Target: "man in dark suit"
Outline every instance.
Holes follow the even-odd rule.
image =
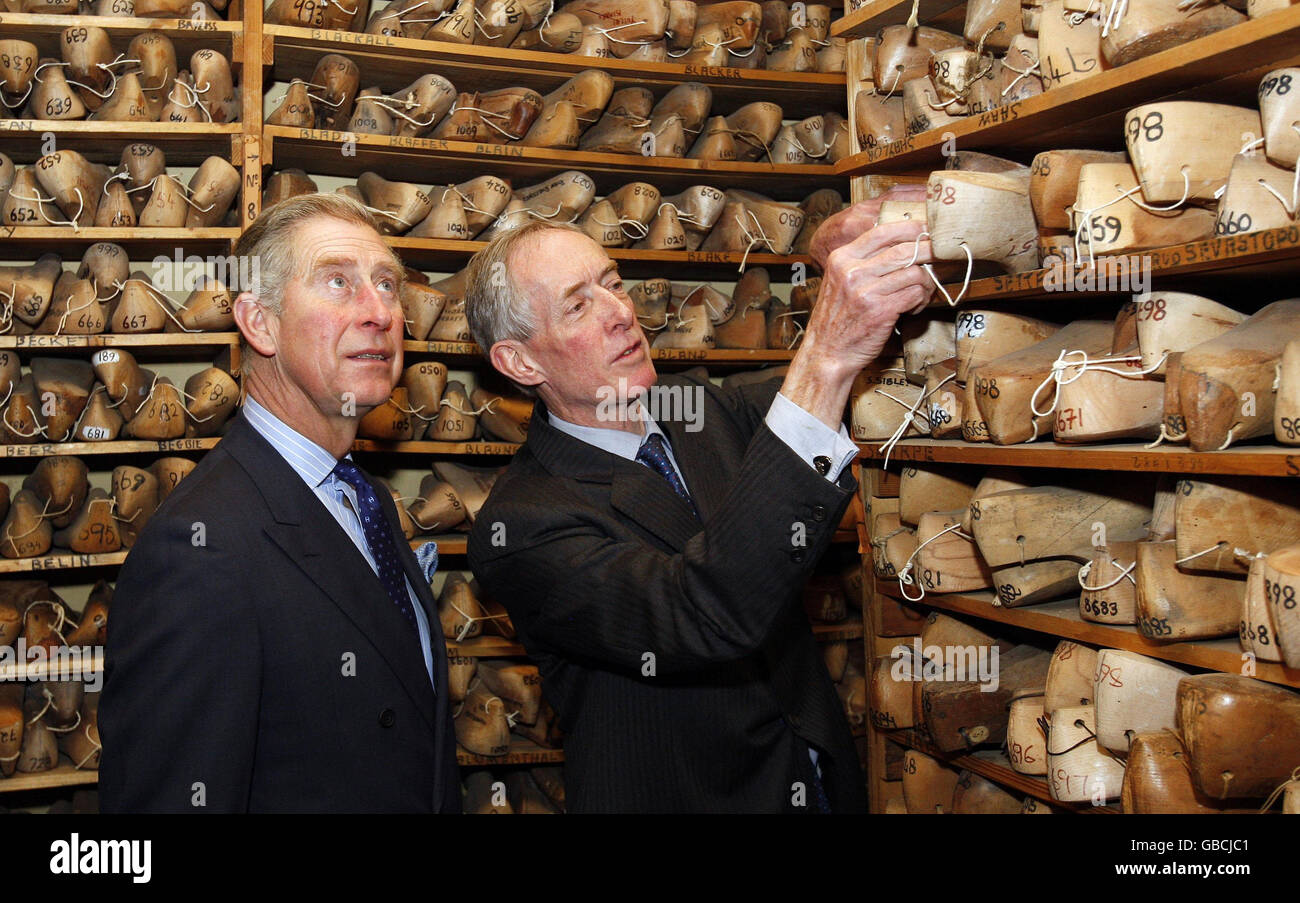
[[[850,731],[799,601],[803,582],[828,544],[856,485],[846,466],[857,453],[841,423],[852,379],[880,352],[899,314],[925,305],[932,283],[909,259],[930,260],[919,224],[876,227],[832,255],[806,334],[784,380],[731,392],[691,376],[658,380],[644,335],[613,263],[599,246],[578,231],[538,223],[495,241],[477,255],[467,273],[467,311],[473,333],[496,369],[539,398],[525,443],[477,516],[469,544],[470,564],[486,590],[506,605],[564,730],[569,811],[744,812],[865,811],[865,787]]]
[[[153,515],[122,569],[114,599],[100,717],[103,745],[100,779],[101,808],[108,812],[459,812],[460,801],[445,652],[428,583],[437,549],[416,559],[402,535],[390,493],[363,474],[347,457],[361,416],[389,398],[402,369],[403,312],[397,299],[404,271],[363,207],[337,195],[305,195],[266,210],[235,248],[261,267],[257,290],[237,296],[234,315],[244,338],[245,406],[225,436]]]

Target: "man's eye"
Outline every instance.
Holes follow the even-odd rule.
[[[336,275],[331,277],[330,277],[327,283],[330,287],[337,288],[345,288],[347,284],[346,278],[340,275]]]
[[[396,292],[396,284],[394,280],[390,279],[384,279],[379,282],[379,289],[382,291],[392,293]]]
[[[621,280],[617,280],[610,285],[610,290],[614,292],[622,292],[624,289],[624,284]]]

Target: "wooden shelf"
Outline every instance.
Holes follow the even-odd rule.
[[[1117,814],[1121,811],[1118,805],[1096,806],[1082,802],[1064,802],[1052,798],[1047,780],[1041,777],[1023,774],[1014,770],[1005,754],[996,750],[981,750],[966,754],[953,754],[940,751],[911,730],[883,732],[888,739],[905,748],[915,749],[952,766],[978,774],[1004,787],[1049,803],[1053,806],[1081,813]]]
[[[743,252],[691,251],[661,251],[610,248],[606,250],[610,257],[619,262],[621,274],[626,278],[651,278],[669,275],[675,279],[716,279],[720,281],[735,281],[743,259],[746,268],[765,267],[773,270],[774,281],[781,283],[796,263],[803,264],[805,271],[814,265],[809,255],[780,255],[752,252],[746,257]],[[392,236],[385,241],[398,252],[404,263],[420,269],[444,272],[458,270],[467,265],[470,256],[487,245],[482,241],[461,241]]]
[[[104,647],[96,646],[89,661],[77,660],[75,664],[71,661],[53,663],[47,660],[33,663],[17,663],[0,666],[0,683],[33,680],[45,680],[52,672],[56,677],[79,676],[86,676],[103,672]]]
[[[34,162],[41,154],[45,133],[53,133],[60,149],[77,151],[92,161],[116,166],[126,144],[141,142],[157,145],[164,150],[167,166],[197,165],[210,156],[221,156],[238,167],[242,160],[243,128],[242,123],[184,123],[93,121],[74,120],[69,121],[0,119],[0,132],[4,133],[5,152],[18,164]]]
[[[70,763],[61,762],[54,768],[46,771],[29,774],[16,772],[8,778],[0,777],[0,793],[13,792],[68,786],[87,785],[98,783],[98,771],[91,769],[78,769]]]
[[[864,635],[865,629],[860,620],[854,620],[851,613],[844,622],[834,623],[812,622],[812,630],[815,640],[825,643],[861,639]],[[857,610],[850,608],[850,613]]]
[[[489,766],[558,764],[564,761],[563,750],[544,748],[524,738],[512,734],[510,740],[510,752],[503,756],[483,756],[471,753],[458,745],[456,751],[457,763],[462,766]]]
[[[84,228],[77,230],[68,227],[48,226],[0,226],[0,254],[5,260],[34,259],[45,253],[58,253],[67,260],[75,253],[79,255],[96,242],[112,242],[122,246],[132,260],[149,260],[161,256],[172,259],[178,248],[184,257],[190,254],[207,255],[228,255],[233,243],[239,238],[240,230],[236,228],[182,229],[125,228]],[[15,337],[0,336],[4,341]]]
[[[916,461],[930,463],[963,463],[996,466],[1033,467],[1173,473],[1273,476],[1300,476],[1300,448],[1249,445],[1233,447],[1222,451],[1193,452],[1184,446],[1163,445],[1150,450],[1137,443],[1102,445],[1066,445],[1049,442],[1004,446],[955,440],[909,439],[898,443],[891,455],[891,461]],[[883,459],[880,443],[860,443],[862,458]]]
[[[713,92],[713,114],[728,114],[744,104],[760,100],[778,103],[791,119],[845,108],[845,73],[798,73],[625,60],[450,43],[288,26],[264,26],[269,51],[263,62],[272,64],[272,79],[284,82],[296,78],[309,82],[321,54],[341,53],[359,64],[364,85],[377,85],[386,92],[396,92],[430,71],[445,76],[460,90],[486,91],[522,85],[546,94],[577,73],[589,69],[601,69],[613,77],[616,90],[627,87],[648,87],[658,98],[678,84],[689,81],[707,84]]]
[[[28,349],[51,350],[55,349],[116,348],[147,349],[152,348],[180,348],[214,346],[231,346],[239,343],[240,335],[235,332],[210,332],[206,333],[174,333],[67,335],[0,335],[0,349]]]
[[[1097,646],[1128,650],[1155,658],[1199,668],[1231,673],[1241,673],[1242,651],[1236,637],[1169,644],[1155,643],[1142,636],[1134,626],[1100,624],[1083,620],[1078,611],[1078,598],[1073,598],[1015,608],[1004,608],[994,604],[995,595],[990,592],[964,594],[928,594],[918,604]],[[1256,679],[1300,689],[1300,670],[1290,669],[1278,663],[1256,662]],[[896,599],[901,599],[897,584],[877,580],[876,590]]]
[[[496,636],[481,635],[461,642],[446,640],[447,655],[471,657],[525,657],[527,653],[523,646],[515,641]]]
[[[630,181],[645,180],[671,195],[693,185],[722,181],[730,188],[742,188],[797,202],[819,188],[843,188],[843,180],[831,165],[801,165],[715,161],[579,151],[570,151],[424,138],[406,138],[273,126],[264,126],[264,160],[279,168],[300,168],[313,175],[328,175],[355,178],[360,171],[374,171],[389,179],[408,179],[417,174],[435,176],[440,184],[460,182],[488,172],[510,180],[517,189],[544,180],[560,169],[581,170],[595,181],[598,194],[605,195]],[[344,156],[342,144],[349,137],[355,138],[355,154]]]
[[[852,38],[873,36],[879,30],[889,25],[906,24],[911,14],[912,0],[869,0],[858,9],[848,12],[840,19],[831,23],[830,32],[832,36]],[[918,21],[923,24],[956,7],[964,5],[965,0],[920,0],[918,7]]]
[[[0,458],[34,458],[67,455],[130,454],[141,454],[183,451],[204,451],[215,447],[220,437],[205,437],[157,441],[143,440],[131,440],[96,442],[66,442],[0,446]]]
[[[756,367],[766,364],[787,364],[793,357],[795,352],[778,349],[660,349],[652,351],[652,358],[658,362],[694,365]],[[470,363],[482,361],[482,356],[478,346],[473,343],[432,342],[407,340],[402,344],[406,353],[427,353]]]
[[[889,171],[941,169],[945,135],[966,150],[986,150],[1006,155],[1026,157],[1046,149],[1066,147],[1122,148],[1122,119],[1131,107],[1188,93],[1191,99],[1257,106],[1256,92],[1261,76],[1272,69],[1295,64],[1300,58],[1300,7],[1290,7],[1064,86],[1059,86],[1033,97],[847,157],[835,165],[838,173],[848,176]],[[905,17],[911,6],[906,0],[887,0],[845,17],[839,25],[882,5],[899,6]]]
[[[1152,279],[1165,283],[1185,277],[1197,277],[1188,287],[1199,292],[1213,292],[1218,284],[1226,291],[1238,288],[1241,276],[1293,278],[1295,262],[1300,259],[1300,226],[1295,225],[1227,237],[1213,238],[1132,253],[1132,257],[1149,261]],[[1128,296],[1129,292],[1110,290],[1122,287],[1117,266],[1106,263],[1111,258],[1103,257],[1085,266],[1048,268],[972,280],[961,302],[962,306],[978,303],[1031,299],[1058,304],[1082,298]],[[1065,285],[1080,285],[1079,275],[1091,269],[1094,283],[1099,275],[1109,284],[1105,289],[1094,293],[1060,288]],[[961,287],[959,283],[947,286],[950,296],[956,297]],[[942,307],[948,303],[937,293],[931,306]]]
[[[357,452],[371,452],[389,454],[451,455],[462,456],[512,456],[521,446],[515,443],[475,441],[467,442],[414,441],[398,442],[390,442],[362,438],[354,441],[352,449]]]
[[[239,21],[176,19],[114,16],[72,15],[2,12],[0,16],[6,38],[19,39],[35,43],[46,57],[61,58],[59,40],[64,29],[75,26],[96,27],[105,30],[114,44],[115,50],[125,51],[127,46],[116,47],[119,40],[127,43],[138,34],[146,32],[161,33],[168,36],[176,46],[178,61],[187,47],[184,42],[191,42],[194,46],[183,54],[187,63],[189,54],[194,50],[206,48],[222,49],[229,54],[237,36],[243,33],[243,23]]]
[[[123,551],[100,554],[82,554],[56,549],[49,554],[32,558],[8,559],[0,559],[0,574],[19,573],[27,573],[41,571],[120,566],[125,561],[127,552]]]
[[[430,541],[436,542],[440,559],[445,556],[450,555],[462,556],[467,554],[467,545],[468,539],[467,534],[446,534],[442,535],[423,535],[417,536],[409,541],[410,548],[415,549]]]

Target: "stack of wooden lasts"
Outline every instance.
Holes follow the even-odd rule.
[[[553,0],[394,0],[367,16],[368,4],[357,4],[350,8],[340,3],[273,0],[265,11],[266,24],[356,31],[402,38],[646,62],[791,71],[843,72],[845,42],[829,37],[831,6],[768,0],[762,3],[742,1],[697,4],[691,0],[576,0],[557,6]]]

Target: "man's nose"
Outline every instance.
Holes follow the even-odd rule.
[[[358,301],[364,318],[363,325],[372,325],[382,331],[387,331],[393,324],[397,309],[396,300],[381,292],[372,283],[368,282],[363,284],[358,293]]]
[[[601,287],[600,298],[602,321],[606,327],[612,329],[620,328],[625,329],[630,328],[636,318],[634,309],[621,299],[617,294]]]

